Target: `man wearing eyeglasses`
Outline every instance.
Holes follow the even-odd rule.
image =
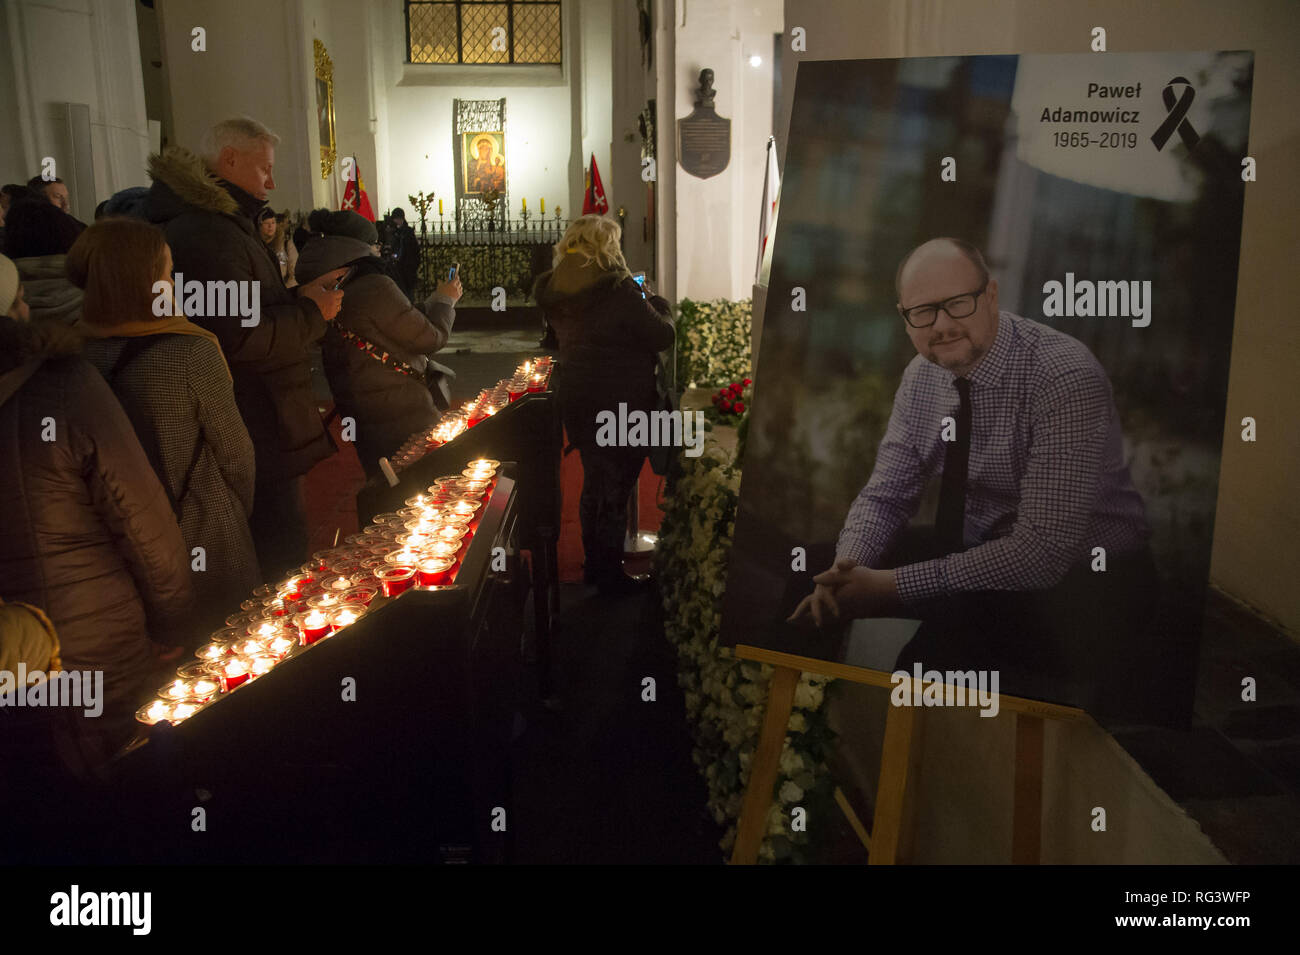
[[[1140,638],[1154,600],[1156,577],[1149,550],[1145,508],[1124,464],[1122,433],[1107,374],[1083,344],[1060,332],[998,308],[998,288],[978,249],[955,238],[930,239],[903,258],[897,273],[898,312],[918,353],[904,372],[871,477],[847,513],[832,568],[814,578],[815,590],[797,606],[791,621],[811,619],[819,626],[860,617],[919,617],[924,624],[898,657],[897,667],[1001,669],[1003,692],[1089,703],[1109,642]],[[939,508],[933,529],[908,528],[927,482],[941,474]]]

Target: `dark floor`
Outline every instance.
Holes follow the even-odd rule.
[[[555,635],[553,671],[561,710],[549,712],[533,693],[525,708],[526,728],[514,749],[515,861],[521,863],[591,863],[720,864],[720,830],[706,814],[706,787],[691,760],[682,693],[677,685],[675,652],[664,636],[656,591],[630,597],[605,597],[577,584],[562,587],[560,622]],[[654,702],[643,701],[645,678],[654,679]]]
[[[1186,809],[1230,862],[1238,864],[1294,864],[1300,861],[1300,646],[1256,616],[1212,591],[1207,603],[1193,726],[1183,731],[1151,727],[1115,731],[1115,738],[1169,795]],[[1241,700],[1243,678],[1252,676],[1257,682],[1255,701]]]

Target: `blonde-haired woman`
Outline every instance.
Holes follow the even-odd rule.
[[[651,412],[658,405],[655,375],[657,354],[673,345],[675,334],[668,302],[659,296],[644,294],[629,272],[619,245],[620,228],[613,220],[591,214],[575,220],[555,246],[552,270],[538,277],[534,293],[558,339],[560,360],[555,385],[568,440],[581,454],[585,477],[579,506],[586,563],[585,579],[605,592],[627,592],[633,585],[622,569],[626,502],[647,455],[644,447],[602,447],[596,443],[597,415],[602,411],[619,412],[619,406]]]

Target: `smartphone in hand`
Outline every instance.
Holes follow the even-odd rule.
[[[646,276],[644,271],[633,273],[632,277],[639,287],[643,298],[648,298],[645,286]]]
[[[451,281],[457,278],[459,268],[459,262],[457,261],[452,264],[449,270],[447,281]]]
[[[356,270],[356,266],[351,266],[346,271],[337,281],[333,287],[334,290],[338,290],[352,277]]]

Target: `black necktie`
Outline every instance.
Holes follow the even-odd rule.
[[[955,440],[947,443],[945,455],[936,525],[937,538],[944,555],[964,551],[963,534],[966,492],[971,435],[972,411],[969,379],[958,378],[953,381],[960,398],[960,407],[957,415]]]

